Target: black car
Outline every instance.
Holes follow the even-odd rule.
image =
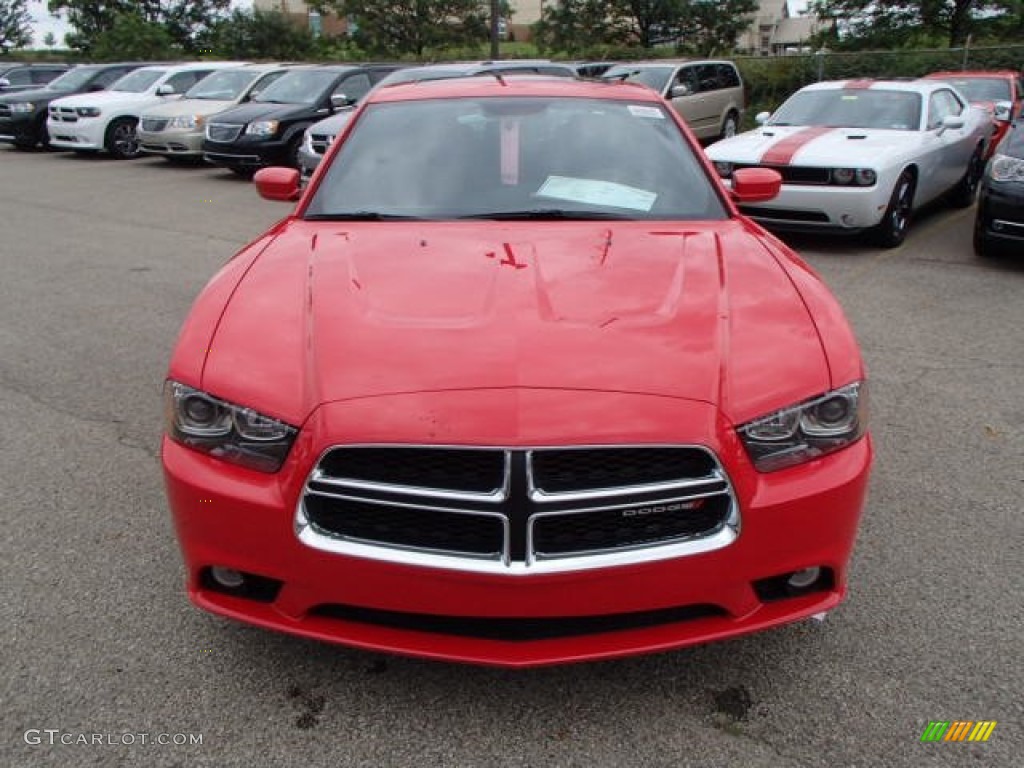
[[[361,100],[374,84],[398,67],[394,65],[322,65],[296,68],[270,85],[248,103],[220,113],[207,124],[203,150],[207,161],[247,176],[262,167],[277,165],[298,166],[298,155],[305,128],[339,109],[349,107]]]
[[[127,62],[78,66],[66,72],[45,87],[8,94],[0,94],[0,142],[11,143],[20,148],[30,149],[40,144],[46,146],[48,142],[47,123],[48,104],[55,99],[75,94],[105,90],[124,75],[144,65],[140,63]]]
[[[61,63],[31,64],[0,64],[0,94],[5,94],[41,88],[60,76],[70,69],[70,65]]]
[[[1020,117],[1012,126],[995,151],[987,166],[981,183],[974,230],[974,248],[977,255],[988,256],[1003,251],[1021,253],[1024,248],[1024,117]]]

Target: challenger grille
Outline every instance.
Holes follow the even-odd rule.
[[[418,563],[417,553],[445,558],[445,567],[479,569],[481,561],[493,564],[496,570],[586,559],[595,556],[623,555],[708,539],[738,528],[738,509],[728,479],[713,453],[701,447],[606,447],[521,449],[399,446],[335,447],[324,454],[306,483],[297,518],[297,532],[311,546],[394,561]],[[730,542],[734,536],[725,536],[712,549]]]
[[[756,165],[735,164],[734,171],[744,168],[767,168],[779,172],[782,177],[783,183],[794,185],[827,185],[831,183],[831,168],[794,166]]]
[[[241,133],[243,126],[234,124],[208,123],[206,130],[206,138],[212,141],[225,143],[234,141]]]

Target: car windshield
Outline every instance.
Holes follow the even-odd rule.
[[[800,91],[789,98],[772,116],[768,124],[779,126],[813,126],[903,130],[919,130],[922,100],[919,93],[871,88],[867,89],[837,89]]]
[[[212,74],[200,81],[185,93],[184,98],[231,101],[238,98],[253,81],[262,74],[262,72],[233,69],[226,69]]]
[[[373,104],[361,116],[318,187],[305,214],[310,219],[550,219],[625,219],[697,220],[726,218],[723,205],[693,150],[661,104],[577,98],[494,97],[490,98],[433,99]],[[409,135],[415,135],[415,151],[410,151]]]
[[[62,91],[71,91],[76,90],[86,84],[101,68],[97,67],[77,67],[72,69],[50,82],[46,87],[50,89]]]
[[[971,102],[987,101],[1011,101],[1012,97],[1009,80],[1002,78],[950,78],[945,81],[960,91]]]
[[[337,72],[329,71],[307,70],[297,70],[283,76],[266,87],[253,101],[263,103],[302,104],[314,104],[323,93],[335,80],[338,76]]]
[[[599,79],[606,80],[623,80],[641,83],[660,93],[664,91],[674,71],[674,67],[666,66],[640,67],[624,65],[618,65],[607,70]]]
[[[166,70],[140,69],[126,75],[118,80],[112,85],[110,90],[121,92],[141,93],[147,90],[158,80],[166,74]]]

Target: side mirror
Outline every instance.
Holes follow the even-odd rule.
[[[158,87],[156,92],[158,96],[163,96],[172,95],[176,93],[175,88],[166,82]]]
[[[778,195],[781,188],[782,178],[779,172],[772,169],[762,168],[744,168],[734,171],[732,178],[732,197],[739,203],[756,203],[769,201]]]
[[[997,101],[994,106],[994,119],[1001,121],[1011,121],[1013,105],[1011,101]]]
[[[758,113],[755,117],[755,121],[758,125],[762,125],[766,124],[771,117],[771,112],[765,111]]]
[[[672,86],[669,94],[671,98],[679,98],[691,95],[691,91],[690,87],[684,84]]]
[[[330,98],[331,105],[333,109],[341,109],[353,105],[356,101],[343,93],[338,93],[336,94],[332,94]]]
[[[947,130],[957,130],[963,128],[965,124],[965,118],[961,115],[948,115],[943,119],[939,129],[939,133],[940,135]]]
[[[254,179],[259,194],[265,199],[279,201],[293,201],[298,199],[300,195],[300,175],[298,170],[285,167],[271,167],[262,169],[255,174]]]
[[[245,98],[246,102],[250,101],[256,98],[261,92],[261,90],[251,90]]]

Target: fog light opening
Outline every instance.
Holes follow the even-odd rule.
[[[820,567],[812,567],[795,572],[789,576],[787,582],[788,586],[794,589],[801,590],[811,586],[819,579],[821,572]]]
[[[230,590],[235,590],[241,588],[245,583],[245,576],[240,572],[230,568],[215,566],[210,569],[211,578],[220,586]]]

